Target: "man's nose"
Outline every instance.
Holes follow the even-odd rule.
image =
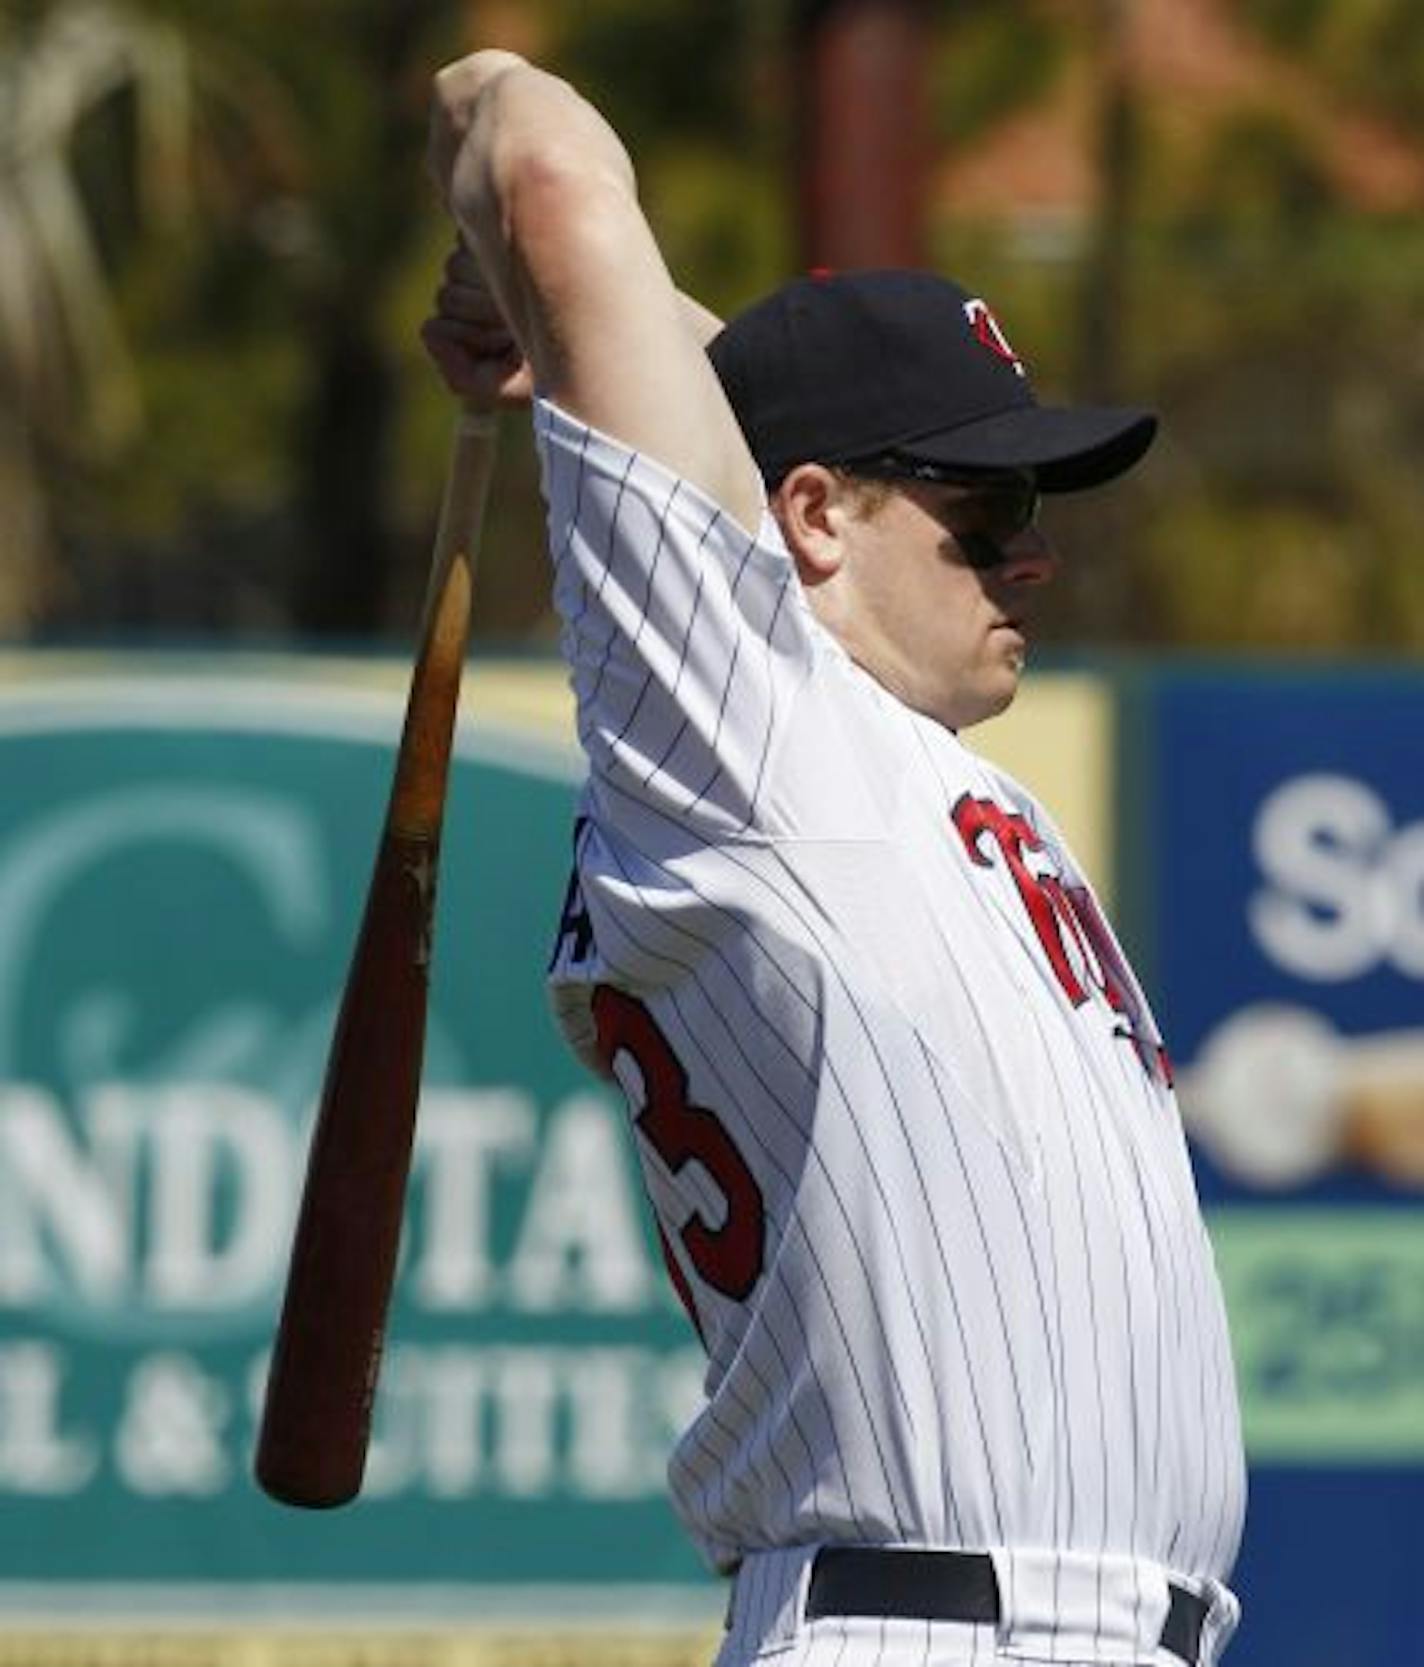
[[[999,572],[1004,582],[1017,585],[1040,585],[1052,581],[1058,572],[1060,560],[1057,550],[1047,536],[1035,525],[1016,533],[1003,547],[1003,559]]]

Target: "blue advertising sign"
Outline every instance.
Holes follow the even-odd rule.
[[[1178,1084],[1231,1315],[1252,1474],[1252,1498],[1238,1579],[1246,1611],[1231,1657],[1241,1667],[1393,1667],[1422,1655],[1412,1590],[1416,1526],[1424,1509],[1424,679],[1364,674],[1201,674],[1167,676],[1153,689],[1149,755],[1156,999],[1178,1067]]]

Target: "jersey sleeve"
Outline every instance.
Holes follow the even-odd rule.
[[[785,718],[813,662],[814,627],[790,557],[769,514],[754,534],[738,524],[695,486],[543,400],[535,405],[535,431],[548,516],[554,603],[562,621],[561,648],[571,672],[580,740],[607,815],[623,800],[658,809],[720,838],[759,830],[768,800],[765,790]]]

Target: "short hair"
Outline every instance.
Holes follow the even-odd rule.
[[[861,474],[850,467],[838,464],[829,466],[832,473],[848,492],[852,498],[856,519],[870,520],[882,510],[893,493],[895,484],[892,479]]]

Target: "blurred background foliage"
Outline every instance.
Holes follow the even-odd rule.
[[[828,7],[772,0],[0,0],[0,633],[12,640],[215,635],[227,640],[409,641],[419,608],[450,411],[415,342],[449,238],[421,167],[427,87],[437,64],[479,43],[511,45],[569,75],[609,115],[637,158],[645,202],[679,281],[722,312],[742,305],[812,258],[797,236],[794,120],[807,18]],[[1070,557],[1049,629],[1063,643],[1406,653],[1424,644],[1424,214],[1424,11],[1415,0],[925,0],[926,227],[932,261],[989,295],[1044,397],[1116,398],[1160,408],[1165,434],[1149,464],[1112,493],[1054,504],[1051,523]],[[476,633],[501,644],[551,641],[533,460],[511,421],[482,566]]]

